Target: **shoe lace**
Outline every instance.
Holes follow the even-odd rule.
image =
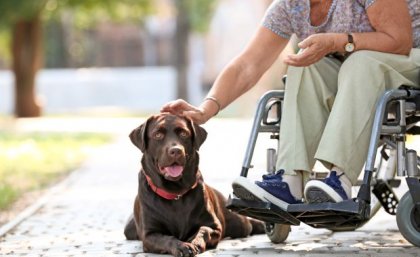
[[[282,169],[279,170],[272,174],[267,174],[262,176],[263,180],[278,179],[281,181],[282,179],[282,177],[285,171]]]

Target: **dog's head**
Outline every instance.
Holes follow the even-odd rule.
[[[130,138],[133,144],[139,148],[143,153],[143,157],[142,164],[148,166],[146,170],[152,170],[158,173],[167,180],[172,181],[176,181],[180,180],[188,169],[198,169],[191,166],[198,166],[198,159],[197,152],[200,147],[207,137],[207,133],[204,129],[193,122],[188,118],[167,113],[160,113],[162,114],[152,116],[144,123],[130,133]],[[147,175],[154,177],[152,173]]]

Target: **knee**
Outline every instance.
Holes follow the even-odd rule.
[[[356,70],[364,70],[367,68],[372,67],[373,64],[377,62],[375,56],[378,53],[374,51],[365,50],[361,50],[355,52],[348,57],[343,63],[341,67],[340,72],[350,72]]]
[[[384,66],[382,62],[378,60],[378,56],[379,52],[366,50],[361,50],[355,52],[348,57],[343,63],[339,71],[338,78],[339,84],[343,84],[339,82],[353,81],[366,82],[367,76],[371,77],[372,74],[380,73]],[[366,83],[358,83],[357,84],[363,85]]]
[[[294,78],[296,77],[300,77],[306,67],[300,67],[292,66],[288,66],[286,74],[287,75],[287,79],[286,82],[288,82]]]

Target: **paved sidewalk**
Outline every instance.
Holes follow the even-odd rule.
[[[121,119],[106,121],[85,120],[83,124],[79,124],[79,130],[90,130],[100,128],[104,131],[116,133],[117,139],[114,143],[102,148],[79,169],[59,185],[53,188],[45,197],[41,208],[0,239],[0,256],[162,256],[143,253],[141,241],[126,241],[123,234],[123,227],[132,210],[132,204],[137,188],[137,175],[140,153],[129,141],[127,135],[141,120]],[[324,256],[414,257],[420,255],[420,249],[411,245],[400,235],[394,218],[381,211],[364,227],[354,232],[333,233],[323,229],[314,229],[305,225],[294,227],[285,243],[276,245],[272,244],[266,235],[255,236],[243,239],[222,241],[217,249],[205,252],[199,256],[243,257],[248,256],[283,256],[287,257]],[[251,124],[249,120],[214,120],[205,125],[209,135],[201,150],[201,168],[206,182],[217,188],[227,196],[230,192],[230,183],[239,174]],[[261,146],[257,145],[257,154],[254,162],[256,170],[264,168],[266,142]],[[46,124],[38,124],[39,129],[61,130],[54,122]],[[19,129],[28,128],[27,124],[20,124]],[[252,171],[251,177],[262,175]],[[32,123],[31,130],[38,126]],[[76,121],[70,123],[77,127]]]

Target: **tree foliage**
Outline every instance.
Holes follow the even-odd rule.
[[[3,28],[7,28],[12,24],[20,20],[30,19],[36,15],[41,14],[44,19],[56,17],[62,10],[70,9],[76,13],[82,24],[90,24],[98,20],[110,19],[117,20],[138,20],[150,13],[151,13],[153,0],[74,0],[0,0],[0,23]]]
[[[93,26],[96,22],[105,20],[122,21],[128,21],[139,22],[148,15],[153,12],[153,0],[60,0],[0,0],[0,55],[6,60],[10,60],[10,28],[17,22],[23,20],[29,20],[36,16],[40,15],[43,21],[59,18],[63,11],[68,11],[72,13],[74,25],[79,28],[85,28]]]
[[[9,32],[11,43],[12,65],[15,76],[15,93],[16,97],[15,114],[20,117],[28,117],[39,116],[42,108],[35,98],[35,79],[37,71],[41,68],[42,58],[42,21],[56,17],[60,17],[60,11],[69,10],[77,27],[88,27],[100,20],[111,19],[115,21],[130,20],[138,22],[152,12],[155,0],[35,0],[0,0],[0,35],[2,30]],[[184,79],[178,80],[178,85],[186,85],[187,49],[188,34],[192,31],[204,31],[211,17],[216,0],[172,0],[174,5],[178,12],[176,30],[175,47],[178,57],[175,65],[177,69],[179,77]],[[183,95],[187,95],[184,91]]]
[[[76,28],[87,28],[93,26],[99,21],[108,20],[119,22],[124,21],[140,22],[146,17],[157,11],[153,0],[55,0],[0,0],[0,55],[9,60],[10,55],[8,47],[10,39],[9,32],[11,26],[19,20],[25,19],[29,19],[38,14],[40,14],[44,21],[59,18],[63,11],[71,11]],[[175,7],[176,1],[183,1],[187,9],[188,19],[192,30],[198,32],[205,32],[207,28],[218,0],[172,0]]]
[[[107,20],[120,21],[129,21],[138,22],[151,13],[153,9],[152,0],[117,0],[119,1],[111,0],[49,0],[46,6],[45,18],[52,18],[57,17],[61,10],[70,10],[74,15],[75,25],[82,28],[89,27],[99,21]]]
[[[202,33],[206,31],[213,15],[213,12],[219,0],[171,0],[172,4],[175,8],[175,16],[186,16],[184,17],[180,17],[186,19],[192,31]]]
[[[188,5],[187,4],[190,23],[193,30],[199,32],[204,32],[207,30],[209,22],[212,17],[214,9],[218,1],[216,0],[174,0],[177,1],[187,1]]]
[[[48,1],[49,0],[12,0],[14,1],[6,0],[0,0],[0,23],[4,26],[9,26],[14,23],[20,20],[25,19],[29,19],[38,14],[44,9]]]

